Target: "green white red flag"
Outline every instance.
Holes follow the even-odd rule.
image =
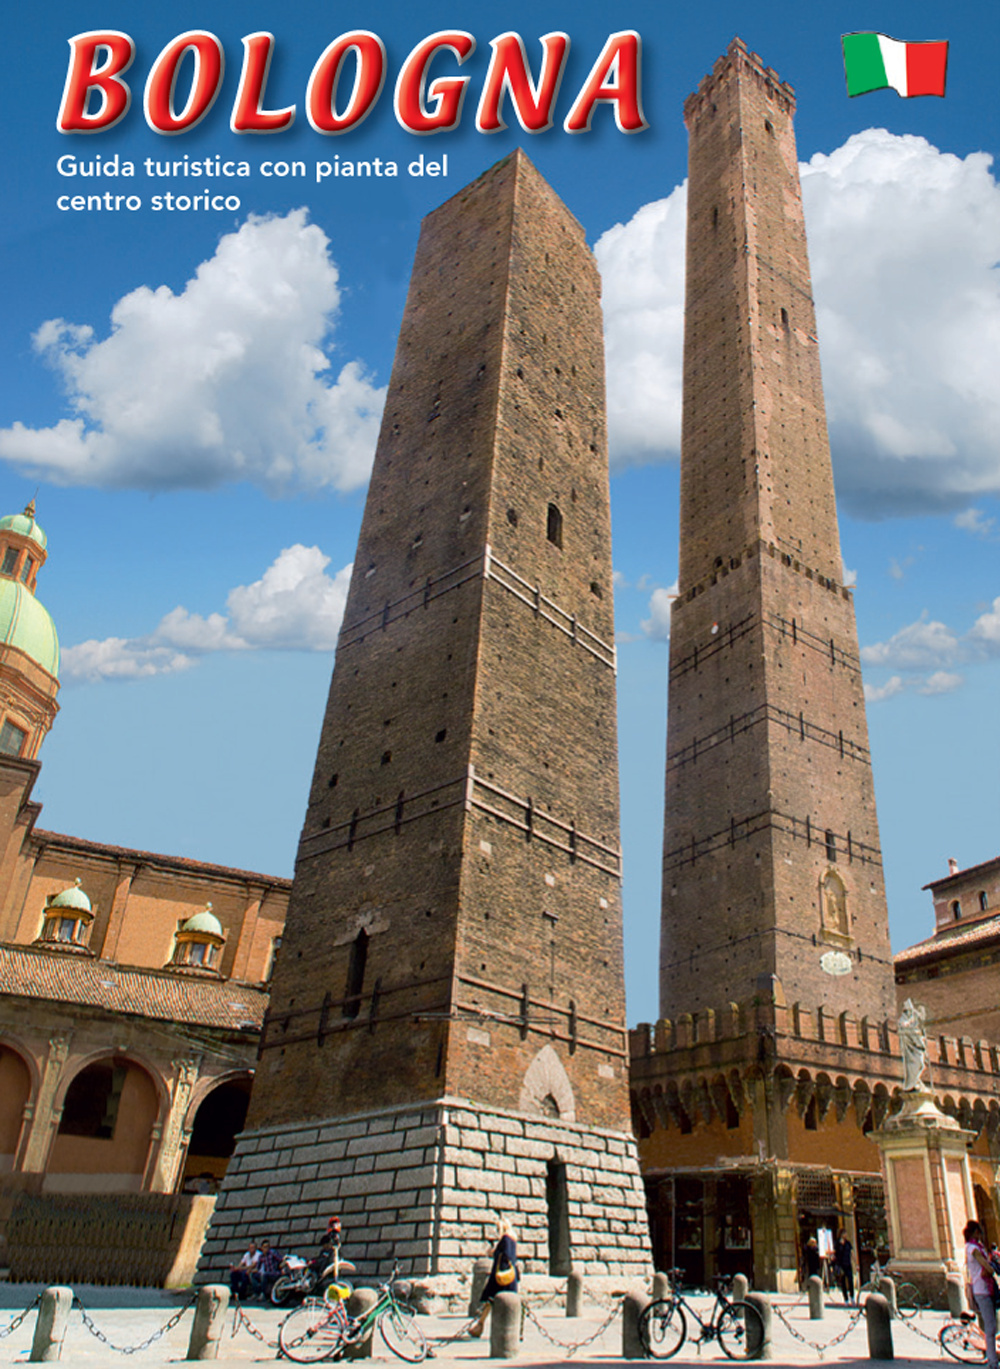
[[[945,96],[948,41],[903,42],[875,32],[858,32],[841,36],[849,97],[883,89],[893,89],[902,97],[925,95]]]

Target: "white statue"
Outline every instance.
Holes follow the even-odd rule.
[[[924,1006],[916,1005],[908,998],[905,1002],[897,1024],[904,1068],[903,1092],[918,1091],[927,1084],[923,1080],[927,1062],[927,1045],[925,1028],[926,1012]]]

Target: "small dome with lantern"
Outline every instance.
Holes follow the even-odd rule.
[[[47,557],[47,538],[35,519],[35,506],[32,500],[22,513],[0,517],[0,666],[0,755],[33,760],[58,710],[56,699],[60,658],[58,635],[52,617],[34,595],[38,574]]]
[[[96,912],[78,877],[72,886],[46,898],[41,932],[35,944],[63,951],[72,951],[89,955],[94,954],[86,944],[87,934]]]
[[[212,911],[212,903],[208,902],[204,909],[183,921],[175,934],[174,950],[168,968],[219,977],[217,962],[225,940],[225,934],[221,923]]]

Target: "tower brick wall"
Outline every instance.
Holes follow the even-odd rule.
[[[660,1011],[672,1016],[710,1006],[720,995],[738,1002],[776,976],[788,1001],[826,1002],[831,1011],[885,1018],[893,1004],[887,917],[852,598],[844,586],[792,121],[793,91],[737,39],[685,106],[690,145],[679,593],[671,623]]]
[[[514,1216],[533,1272],[585,1257],[616,1274],[642,1272],[646,1261],[646,1221],[629,1115],[622,948],[610,525],[599,277],[580,225],[519,151],[428,216],[423,225],[395,359],[318,753],[248,1124],[207,1250],[209,1264],[229,1258],[266,1173],[265,1210],[289,1232],[308,1231],[317,1211],[342,1208],[361,1267],[376,1265],[392,1244],[424,1274],[459,1268],[480,1253],[497,1209]],[[380,1134],[375,1177],[351,1138]]]

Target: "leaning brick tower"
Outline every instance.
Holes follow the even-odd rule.
[[[631,1032],[631,1094],[658,1266],[681,1265],[694,1282],[743,1271],[757,1288],[796,1288],[803,1241],[822,1226],[842,1225],[866,1260],[886,1239],[880,1162],[872,1132],[884,1119],[901,1074],[893,1024],[894,984],[852,594],[844,586],[793,128],[794,92],[737,38],[684,106],[689,136],[687,279],[681,479],[679,591],[671,621],[659,1020]]]
[[[852,596],[844,585],[793,125],[794,92],[737,40],[684,107],[690,142],[681,488],[679,593],[671,621],[661,959],[661,1014],[695,1013],[728,1000],[741,1002],[775,980],[788,998],[880,1020],[893,1011],[894,991],[876,813]]]
[[[643,1192],[629,1122],[622,947],[610,525],[599,277],[579,225],[521,152],[515,152],[426,218],[403,318],[297,861],[294,885],[248,1119],[221,1196],[202,1268],[228,1262],[248,1228],[304,1243],[339,1211],[352,1257],[364,1273],[384,1268],[394,1254],[423,1276],[464,1269],[482,1252],[500,1212],[513,1218],[529,1272],[639,1275],[649,1264]]]

